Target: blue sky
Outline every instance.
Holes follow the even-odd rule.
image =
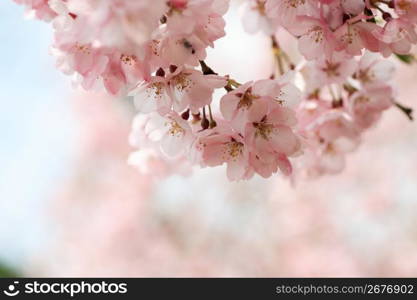
[[[2,43],[0,50],[0,99],[1,105],[0,128],[0,259],[15,265],[25,264],[29,256],[39,249],[46,240],[49,232],[53,229],[44,216],[47,212],[45,205],[61,180],[68,174],[71,158],[71,141],[74,136],[74,122],[66,91],[69,89],[69,80],[54,67],[54,60],[48,53],[52,38],[52,33],[49,25],[35,20],[27,20],[24,15],[24,9],[10,0],[0,1],[0,39]]]

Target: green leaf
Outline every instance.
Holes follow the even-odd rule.
[[[411,64],[415,60],[414,56],[411,55],[407,55],[395,54],[396,57],[403,62],[407,64]]]
[[[19,276],[18,272],[14,270],[8,266],[4,265],[5,264],[0,263],[0,278],[9,277],[19,277]]]

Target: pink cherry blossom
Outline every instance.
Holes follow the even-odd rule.
[[[381,115],[382,112],[390,107],[393,103],[393,93],[391,87],[382,85],[381,86],[373,85],[374,86],[367,87],[360,91],[352,95],[350,99],[349,98],[351,112],[353,116],[355,123],[360,127],[365,129],[375,124]]]
[[[220,109],[226,120],[230,120],[232,123],[234,128],[240,132],[243,132],[250,114],[257,111],[265,106],[281,106],[281,105],[293,107],[299,102],[300,95],[296,87],[294,87],[291,83],[285,82],[285,77],[280,80],[263,80],[252,83],[253,82],[248,82],[222,97],[220,104]]]
[[[333,84],[341,84],[345,82],[348,78],[354,74],[357,68],[357,63],[354,59],[349,56],[342,53],[336,53],[329,58],[324,57],[309,63],[309,69],[311,78],[310,85],[311,87],[318,88],[324,85]]]
[[[266,114],[258,111],[256,115],[250,115],[250,122],[252,123],[247,124],[246,135],[247,139],[252,143],[255,148],[260,149],[260,151],[275,152],[291,155],[297,151],[299,146],[298,143],[297,138],[291,130],[291,127],[296,126],[296,121],[295,112],[287,108],[277,108]]]
[[[329,27],[327,23],[323,19],[306,16],[301,16],[303,17],[298,17],[298,21],[302,23],[304,28],[299,41],[299,51],[306,59],[310,60],[319,58],[324,56],[326,57],[330,57],[332,52],[336,49],[336,39],[333,32]]]
[[[49,21],[56,17],[56,13],[51,9],[48,3],[48,0],[12,0],[19,4],[25,5],[27,8],[27,12],[30,14],[34,14],[35,17],[46,21]]]
[[[140,118],[136,127],[137,128],[143,127],[143,137],[140,129],[131,138],[132,141],[139,140],[146,141],[144,144],[152,143],[159,146],[162,153],[169,157],[178,157],[186,153],[187,146],[192,144],[194,137],[191,128],[188,123],[183,120],[179,115],[173,112],[171,112],[163,116],[157,113],[152,113],[145,118]],[[140,142],[133,142],[141,147]]]
[[[365,7],[365,1],[361,0],[341,0],[341,5],[343,9],[346,13],[354,15],[358,15],[363,12],[363,11]]]
[[[172,100],[168,93],[169,86],[168,85],[169,80],[168,80],[163,76],[157,76],[152,77],[149,81],[141,83],[140,85],[130,92],[130,95],[134,97],[134,101],[135,105],[139,112],[144,113],[149,113],[158,111],[162,114],[167,113],[170,109],[172,105]]]
[[[405,54],[409,53],[413,44],[417,43],[417,35],[415,29],[415,25],[405,20],[401,19],[393,19],[385,24],[384,28],[376,32],[375,35],[382,41],[388,45],[384,48],[382,53],[386,56],[392,53]]]
[[[162,73],[152,77],[150,81],[142,83],[134,90],[130,93],[135,97],[135,103],[140,112],[148,113],[157,110],[163,114],[172,109],[177,112],[180,113],[187,109],[194,113],[198,113],[199,109],[211,103],[214,90],[225,86],[227,82],[226,78],[215,75],[205,75],[199,71],[189,68],[177,67],[173,65],[165,71],[161,69],[156,73]]]
[[[299,114],[315,114],[316,118],[312,119],[310,123],[304,125],[301,131],[306,155],[302,158],[302,162],[306,169],[305,173],[313,177],[328,174],[340,173],[345,165],[345,155],[355,149],[359,143],[360,137],[358,129],[356,129],[355,124],[348,114],[339,110],[329,110],[323,113],[319,107],[311,108],[307,107],[300,110]]]
[[[414,22],[417,20],[417,2],[414,0],[394,0],[394,5],[395,11],[398,15]]]
[[[283,26],[291,32],[294,28],[295,29],[299,28],[295,21],[297,17],[309,14],[317,14],[317,8],[313,0],[285,0],[281,1],[267,0],[265,8],[269,17],[276,20]]]
[[[268,35],[274,34],[278,25],[275,19],[271,18],[266,14],[267,12],[266,6],[267,0],[247,0],[244,4],[244,11],[242,16],[242,20],[244,28],[248,33],[255,33],[261,31]]]
[[[356,55],[361,55],[364,48],[374,52],[380,51],[383,46],[382,42],[375,37],[375,33],[378,32],[379,28],[376,24],[371,22],[367,22],[361,18],[358,20],[354,20],[346,22],[335,31],[335,35],[338,43],[337,46],[338,50],[345,50],[347,54],[358,56]]]
[[[200,152],[201,158],[201,166],[206,166],[213,167],[221,165],[225,163],[227,166],[227,176],[232,181],[251,178],[253,175],[253,170],[249,164],[249,151],[242,136],[234,131],[226,122],[210,132],[198,138],[195,145],[196,151]]]
[[[298,138],[295,134],[292,129],[296,124],[297,120],[294,111],[285,107],[278,107],[269,112],[265,104],[264,109],[260,109],[255,112],[253,110],[249,118],[250,123],[246,124],[245,136],[247,141],[246,144],[250,145],[251,153],[251,163],[257,173],[266,178],[277,172],[278,167],[286,175],[291,174],[291,164],[288,159],[288,156],[292,156],[300,150],[300,143]]]
[[[215,89],[221,88],[225,86],[228,81],[223,77],[215,75],[204,75],[199,71],[188,68],[179,68],[170,75],[169,84],[170,88],[169,92],[174,105],[173,109],[178,112],[182,112],[186,109],[190,109],[194,113],[198,113],[199,109],[211,103],[212,101],[212,95]]]
[[[356,78],[364,85],[382,84],[386,84],[392,79],[395,68],[394,64],[390,61],[382,59],[380,55],[368,52],[366,52],[361,58],[359,62],[358,70],[356,72]]]

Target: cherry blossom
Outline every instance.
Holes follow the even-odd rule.
[[[362,0],[245,0],[242,9],[243,28],[249,33],[262,32],[271,42],[271,49],[266,49],[275,60],[269,75],[244,82],[227,74],[219,74],[207,64],[208,48],[215,48],[217,39],[227,38],[224,17],[229,8],[229,0],[120,0],[108,1],[86,0],[14,0],[24,5],[39,19],[50,21],[54,31],[54,39],[51,52],[56,58],[58,68],[72,77],[76,84],[87,90],[103,89],[116,98],[125,98],[134,103],[137,115],[134,119],[129,143],[136,149],[129,159],[130,163],[147,172],[155,166],[153,158],[160,157],[165,167],[179,164],[190,166],[213,167],[225,164],[229,180],[251,179],[256,174],[266,178],[276,173],[294,177],[301,174],[311,177],[336,173],[342,170],[348,153],[356,149],[366,132],[380,120],[384,111],[392,107],[398,108],[412,120],[412,111],[398,102],[396,90],[390,81],[394,70],[390,57],[397,57],[405,61],[412,61],[411,49],[417,42],[417,0],[374,1]],[[285,50],[298,48],[298,55]]]
[[[308,60],[317,59],[325,55],[325,57],[330,57],[332,52],[336,49],[336,40],[334,35],[327,23],[324,22],[324,20],[307,16],[298,17],[299,21],[303,23],[304,31],[301,35],[299,42],[299,50],[302,55]]]
[[[51,8],[49,5],[48,0],[14,0],[16,3],[24,5],[27,7],[27,11],[29,15],[33,15],[37,18],[47,21],[51,20],[57,16],[55,12]]]
[[[382,30],[379,31],[377,37],[382,41],[388,45],[383,49],[383,53],[386,57],[393,52],[400,54],[406,54],[410,52],[412,45],[417,42],[417,35],[415,29],[415,24],[410,23],[406,20],[400,19],[392,19],[386,23]]]
[[[347,113],[340,110],[323,110],[325,103],[320,103],[319,105],[305,106],[300,109],[299,115],[307,114],[314,115],[310,122],[303,124],[305,126],[300,128],[303,139],[306,154],[302,159],[302,167],[299,171],[306,173],[310,177],[314,177],[325,174],[333,174],[342,171],[345,164],[345,158],[346,154],[352,151],[358,146],[360,139],[359,131],[356,127],[352,119]]]
[[[390,61],[381,59],[380,55],[367,52],[361,57],[358,67],[356,71],[355,77],[364,85],[382,84],[386,84],[392,79],[395,68],[394,64]]]
[[[374,86],[364,88],[360,91],[352,95],[350,101],[351,108],[351,112],[354,118],[355,123],[360,127],[367,128],[375,124],[381,115],[382,112],[390,107],[393,103],[393,94],[391,86],[378,86],[374,85]]]
[[[215,89],[224,87],[227,82],[226,78],[215,75],[205,75],[199,71],[193,69],[178,67],[172,65],[166,71],[159,69],[155,76],[152,76],[150,80],[142,83],[134,90],[131,93],[134,97],[136,105],[139,111],[146,113],[157,111],[161,113],[168,112],[171,108],[176,112],[180,113],[187,109],[194,113],[198,113],[199,109],[211,103],[212,99],[212,95]]]
[[[252,83],[252,82],[245,83],[234,90],[223,96],[220,102],[220,109],[225,119],[231,121],[235,129],[242,133],[244,130],[246,123],[249,119],[251,114],[256,113],[265,106],[281,106],[281,105],[293,107],[298,103],[300,95],[296,87],[295,87],[290,83],[285,83],[282,78],[281,80],[263,80]]]
[[[407,19],[411,21],[416,21],[417,17],[417,2],[414,0],[394,0],[394,7],[395,11],[398,15]]]
[[[144,134],[149,140],[151,142],[159,145],[161,151],[169,157],[178,157],[185,152],[188,146],[192,144],[194,136],[188,123],[183,120],[178,114],[171,112],[164,116],[154,113],[150,114],[145,123],[144,128]]]
[[[341,3],[342,9],[343,7],[344,12],[349,13],[347,14],[357,15],[363,12],[365,8],[365,1],[359,0],[342,0]]]
[[[337,53],[331,57],[333,58],[328,58],[324,57],[313,62],[310,62],[309,66],[308,66],[311,73],[310,85],[316,88],[323,86],[324,83],[325,85],[332,84],[340,84],[344,83],[347,79],[355,73],[357,66],[357,62],[350,57],[339,53]]]
[[[195,145],[196,149],[195,151],[201,152],[201,165],[212,167],[221,165],[226,162],[227,168],[227,175],[230,180],[234,180],[247,179],[253,177],[253,170],[249,163],[249,150],[242,136],[234,131],[231,127],[226,124],[220,126],[208,134],[200,137]]]
[[[270,35],[274,33],[278,25],[275,19],[271,18],[266,14],[267,12],[266,6],[267,2],[266,0],[251,0],[245,2],[244,5],[242,17],[242,20],[244,28],[248,33],[255,33],[260,30],[266,34]]]

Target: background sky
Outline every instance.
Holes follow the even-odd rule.
[[[24,7],[16,5],[13,1],[4,1],[0,2],[0,39],[2,43],[0,50],[0,100],[1,104],[0,127],[0,260],[5,260],[13,265],[22,265],[30,253],[41,246],[45,241],[51,228],[44,217],[45,207],[51,187],[57,181],[64,176],[71,162],[70,153],[75,127],[64,91],[69,88],[69,82],[54,66],[54,61],[48,53],[52,38],[52,32],[48,24],[34,20],[24,20]]]

